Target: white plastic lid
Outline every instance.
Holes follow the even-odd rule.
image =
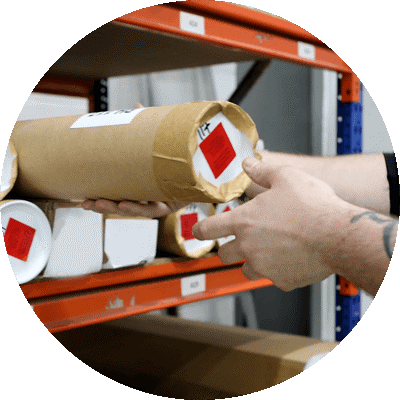
[[[38,276],[45,266],[48,260],[50,252],[52,235],[50,224],[46,216],[40,208],[34,204],[27,201],[19,200],[3,202],[0,206],[2,229],[8,255],[12,269],[19,284],[28,282]]]
[[[193,166],[197,174],[202,175],[204,179],[216,187],[218,187],[233,180],[243,171],[242,167],[242,163],[248,156],[254,156],[254,151],[253,146],[249,138],[232,124],[228,118],[221,112],[213,117],[200,127],[198,129],[197,137],[199,146],[193,157]]]

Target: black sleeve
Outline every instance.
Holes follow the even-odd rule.
[[[386,163],[387,171],[387,178],[389,183],[390,197],[390,212],[391,214],[399,216],[399,178],[396,160],[394,153],[384,153]]]

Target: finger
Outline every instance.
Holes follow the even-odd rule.
[[[136,110],[137,109],[140,108],[144,108],[144,107],[141,103],[137,102],[135,105]]]
[[[170,213],[170,211],[167,205],[161,202],[147,202],[147,204],[142,204],[142,202],[121,201],[118,206],[119,210],[128,214],[132,216],[139,216],[147,218],[158,218],[166,215]]]
[[[227,243],[226,243],[220,247],[218,251],[218,255],[222,262],[226,264],[232,264],[237,263],[243,260],[244,258],[240,253],[238,250],[238,245],[237,240],[233,240]]]
[[[264,278],[264,277],[253,270],[250,265],[246,262],[245,262],[242,267],[242,272],[245,277],[250,280],[256,280]]]
[[[86,210],[94,211],[95,212],[105,214],[110,214],[117,213],[117,203],[107,200],[100,199],[95,201],[89,200],[85,200],[82,204],[81,202],[81,207]]]
[[[94,207],[94,201],[88,200],[86,200],[81,203],[81,207],[86,210],[92,210]]]
[[[90,200],[86,200],[80,204],[83,209],[103,214],[117,214],[123,216],[130,216],[130,215],[118,209],[118,206],[116,202],[114,202],[107,200],[99,199],[101,200],[94,201]]]
[[[197,223],[193,227],[192,232],[195,237],[199,240],[211,240],[229,236],[234,234],[234,230],[231,215],[232,211],[228,213],[223,213],[209,217]]]
[[[276,179],[275,172],[276,168],[271,167],[266,163],[259,160],[254,157],[248,157],[243,161],[242,165],[243,169],[246,173],[253,181],[255,183],[265,188],[269,189],[272,185]]]
[[[103,199],[99,199],[94,202],[93,211],[106,214],[117,214],[118,212],[118,204],[115,202],[108,200]]]

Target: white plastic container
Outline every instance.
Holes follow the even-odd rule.
[[[156,254],[158,227],[158,220],[154,219],[124,218],[120,218],[110,216],[105,218],[104,251],[108,260],[103,266],[104,269],[113,269],[153,262]]]
[[[39,275],[45,267],[49,257],[51,246],[51,240],[52,234],[50,224],[46,216],[41,209],[34,204],[27,201],[19,200],[9,200],[0,202],[0,207],[2,227],[3,234],[7,252],[10,262],[13,271],[19,284],[27,283]]]
[[[71,277],[92,274],[100,271],[103,263],[103,217],[101,214],[85,210],[79,207],[66,206],[64,207],[60,206],[55,208],[51,251],[47,266],[44,271],[44,277],[56,278]]]

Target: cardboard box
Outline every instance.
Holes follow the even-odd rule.
[[[160,219],[158,239],[158,249],[163,252],[191,258],[199,258],[210,252],[215,246],[216,240],[206,240],[202,241],[198,240],[193,236],[192,231],[193,225],[209,216],[214,214],[214,205],[205,203],[193,203],[188,206],[183,208]]]
[[[104,269],[114,269],[129,266],[150,263],[155,259],[156,254],[158,230],[158,219],[120,217],[117,215],[104,215],[105,220],[104,227],[105,231],[104,238],[104,251],[107,261],[103,266]]]
[[[17,177],[18,171],[18,158],[16,150],[12,142],[10,140],[7,148],[5,156],[3,163],[0,187],[0,200],[3,200],[6,196],[13,188]]]
[[[11,138],[19,155],[19,173],[15,186],[17,193],[26,197],[75,200],[92,199],[164,201],[205,202],[226,202],[241,195],[250,184],[251,180],[242,170],[241,163],[247,156],[254,155],[261,157],[255,149],[258,137],[254,122],[240,107],[225,101],[201,101],[179,105],[95,113],[79,116],[22,121],[16,122]]]
[[[338,343],[321,341],[313,338],[235,327],[229,327],[215,324],[183,320],[176,317],[166,316],[140,315],[110,322],[53,334],[67,350],[92,368],[118,382],[144,392],[167,397],[189,399],[210,399],[232,397],[248,394],[274,386],[302,372],[307,361],[317,354],[329,352],[335,348]]]

